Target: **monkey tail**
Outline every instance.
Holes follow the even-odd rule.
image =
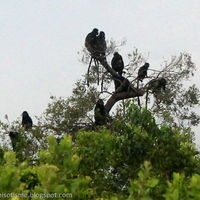
[[[99,66],[97,66],[97,74],[98,78],[97,81],[97,85],[99,85]]]
[[[90,62],[88,67],[87,76],[87,85],[89,88],[89,74],[92,61],[93,57],[91,56]]]
[[[140,108],[141,109],[140,97],[138,95],[137,99],[138,97],[138,105]],[[137,80],[137,92],[139,88],[139,80]]]
[[[147,110],[148,98],[148,91],[149,91],[147,87],[146,99],[146,108]]]

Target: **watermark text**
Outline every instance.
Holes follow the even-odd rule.
[[[61,194],[53,193],[40,193],[30,192],[29,194],[21,193],[0,193],[0,198],[10,198],[15,197],[24,198],[28,198],[28,197],[32,198],[36,197],[41,199],[56,198],[72,198],[72,194],[70,193],[59,193]]]

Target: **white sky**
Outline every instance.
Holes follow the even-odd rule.
[[[120,42],[122,38],[127,38],[127,45],[120,48],[120,53],[127,62],[126,55],[132,51],[134,47],[138,48],[140,53],[146,54],[150,53],[149,62],[151,68],[158,68],[164,59],[169,59],[171,55],[179,55],[180,52],[187,52],[191,54],[193,59],[198,69],[200,64],[200,59],[199,55],[200,51],[200,0],[194,0],[108,0],[41,0],[0,0],[0,64],[0,94],[1,98],[0,105],[0,120],[4,120],[5,113],[9,115],[10,122],[20,116],[23,111],[27,110],[35,123],[36,123],[35,115],[38,116],[46,109],[48,103],[51,102],[50,95],[70,97],[73,84],[87,71],[87,66],[79,62],[80,56],[76,53],[81,50],[84,45],[85,36],[94,28],[98,28],[106,33],[106,39],[113,39]],[[189,84],[195,83],[200,86],[200,81],[198,77],[200,74],[199,69],[195,77]],[[198,136],[199,128],[195,128],[197,143],[200,144],[200,135]]]

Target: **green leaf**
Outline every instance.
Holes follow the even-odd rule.
[[[173,193],[173,200],[179,200],[179,190],[177,189],[175,189]]]
[[[159,180],[157,179],[152,179],[148,181],[148,186],[152,188],[156,186],[158,184]]]

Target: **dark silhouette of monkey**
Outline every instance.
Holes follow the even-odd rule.
[[[95,124],[98,125],[104,125],[106,122],[106,114],[103,100],[101,99],[99,99],[96,104],[94,111]]]
[[[32,128],[33,123],[32,120],[29,115],[27,111],[24,111],[22,114],[22,125],[25,129],[26,131]]]
[[[85,46],[90,53],[91,53],[91,57],[88,68],[88,78],[92,61],[93,60],[95,64],[95,66],[98,66],[99,64],[99,59],[102,58],[106,60],[105,53],[107,47],[106,44],[105,37],[105,33],[102,31],[101,30],[98,36],[98,29],[96,28],[94,28],[92,32],[87,35],[85,41]],[[98,86],[99,84],[99,68],[97,68],[98,80]],[[89,87],[89,79],[87,80],[87,84]]]
[[[131,87],[130,88],[130,84],[129,80],[122,76],[115,76],[114,81],[115,87],[115,91],[118,92],[125,92],[129,91]]]
[[[161,88],[164,92],[165,91],[167,82],[166,79],[162,78],[156,78],[158,79],[154,79],[149,82],[147,87],[146,100],[146,109],[147,107],[148,99],[148,95],[149,91],[151,91],[156,99],[156,101],[158,104],[159,107],[159,95],[161,91]]]
[[[17,132],[9,132],[9,135],[11,140],[13,151],[16,151],[16,145],[18,141],[19,137],[19,133]]]
[[[122,56],[117,52],[115,52],[114,55],[113,59],[112,57],[111,65],[114,70],[119,73],[120,77],[122,74],[122,72],[124,68],[124,64]]]
[[[165,92],[167,82],[166,79],[162,78],[159,78],[151,80],[148,84],[148,90],[150,90],[154,93],[159,92],[162,88]]]
[[[85,41],[85,46],[90,53],[91,53],[93,58],[97,58],[100,57],[105,56],[105,52],[107,47],[106,44],[105,37],[105,33],[102,31],[101,30],[98,36],[98,29],[94,28],[92,32],[87,35]]]
[[[98,38],[97,40],[98,36],[98,29],[96,28],[94,28],[93,31],[88,34],[85,39],[85,46],[90,53],[93,54],[95,50],[98,45]]]
[[[96,48],[100,54],[100,56],[105,56],[105,52],[107,47],[105,39],[105,33],[102,31],[100,31],[100,33],[98,37],[97,38],[97,44]]]
[[[137,89],[139,89],[139,81],[143,82],[143,80],[146,76],[147,78],[147,71],[149,67],[149,63],[145,63],[142,67],[140,67],[138,71],[138,74],[137,81],[138,79],[137,84]],[[140,99],[139,95],[137,98],[138,98],[138,104],[141,109]]]
[[[147,78],[147,71],[149,67],[149,63],[146,63],[141,67],[140,68],[138,71],[138,77],[137,77],[139,81],[140,79],[141,83],[146,76]]]

